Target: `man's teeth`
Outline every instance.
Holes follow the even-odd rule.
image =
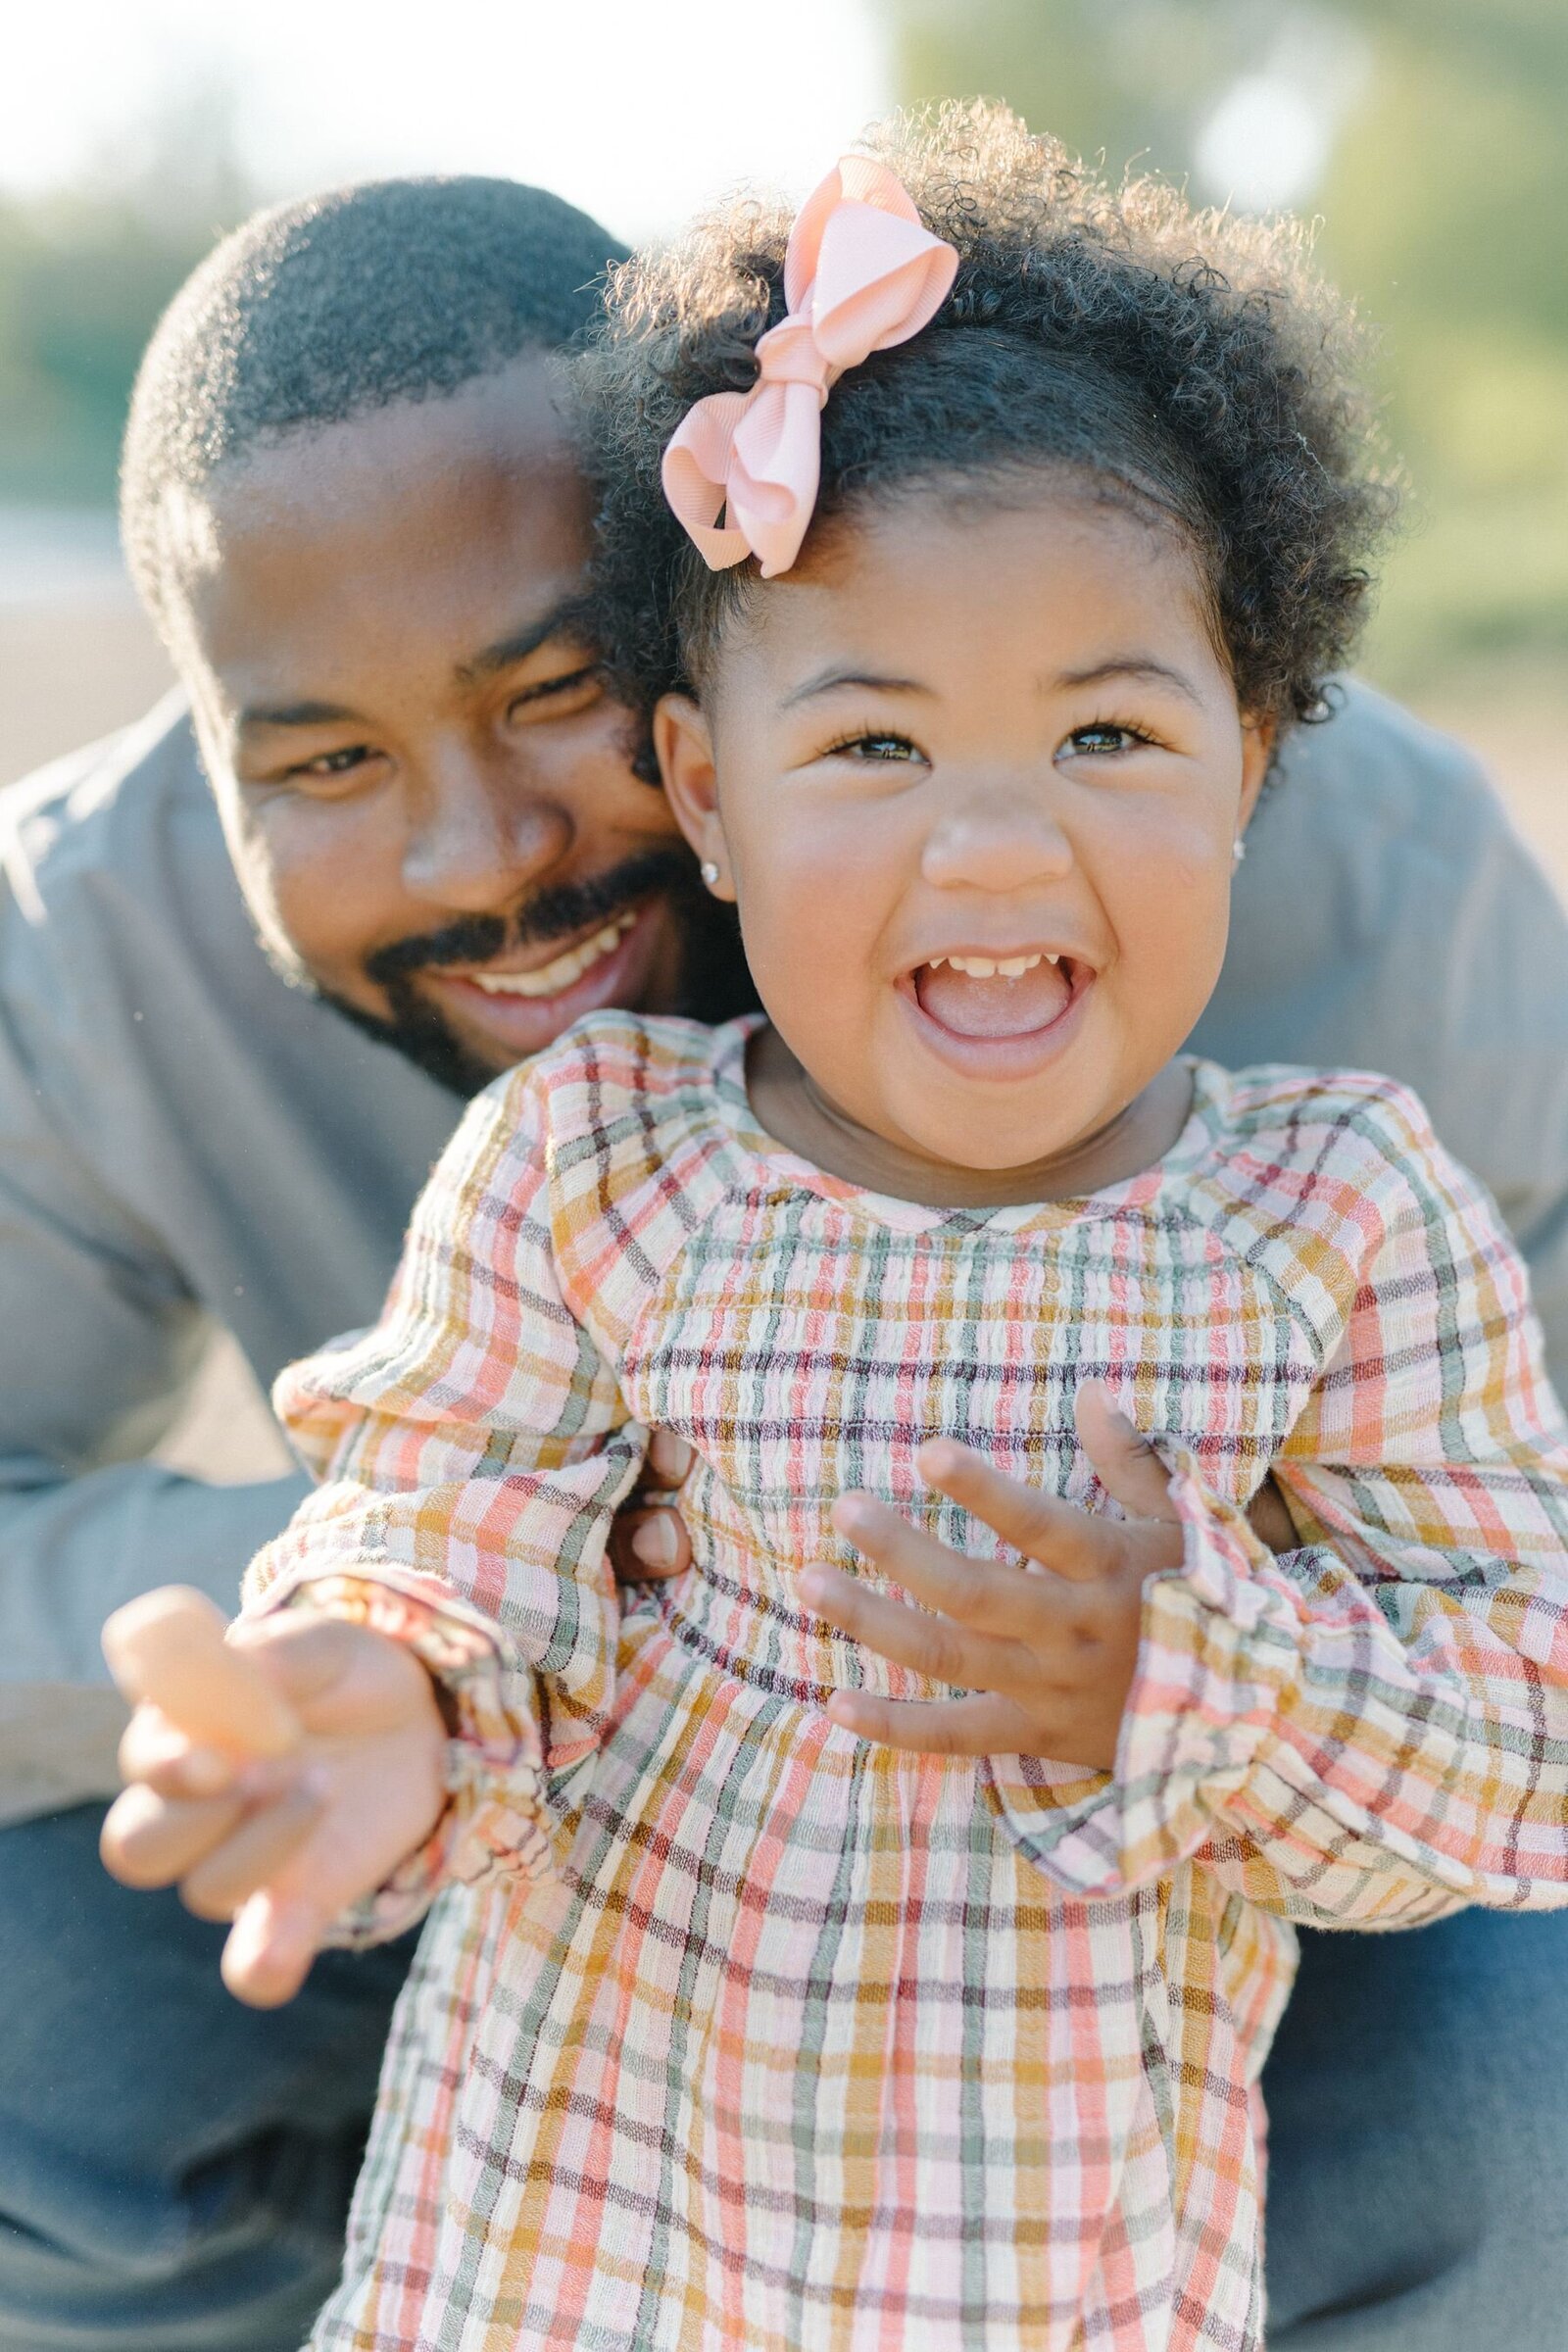
[[[940,956],[929,958],[927,967],[934,970],[946,964],[969,977],[988,979],[999,975],[1010,979],[1016,978],[1035,968],[1043,961],[1055,965],[1059,964],[1060,955],[1043,953],[998,959],[974,956]]]
[[[490,995],[540,999],[559,995],[576,983],[591,966],[613,951],[637,918],[634,911],[619,916],[586,940],[543,966],[517,973],[474,973],[467,975],[481,990]]]

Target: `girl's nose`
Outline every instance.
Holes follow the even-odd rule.
[[[411,894],[457,911],[488,912],[506,907],[562,862],[574,840],[571,819],[559,803],[530,792],[515,776],[493,773],[476,754],[466,752],[427,777],[416,808],[411,811],[403,861],[403,882]]]
[[[921,859],[922,878],[932,887],[1004,893],[1063,878],[1075,862],[1070,840],[1037,788],[1033,790],[978,789],[954,798],[927,838]]]

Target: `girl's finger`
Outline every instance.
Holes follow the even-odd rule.
[[[188,1801],[167,1799],[140,1782],[122,1791],[109,1810],[100,1833],[100,1854],[110,1874],[131,1887],[148,1888],[172,1885],[229,1836],[243,1818],[244,1801],[235,1794]]]
[[[226,1641],[227,1622],[209,1596],[190,1587],[169,1586],[150,1591],[116,1610],[103,1626],[102,1648],[120,1689],[130,1700],[156,1704],[197,1743],[231,1748],[246,1756],[272,1757],[288,1754],[298,1743],[301,1729],[292,1711],[241,1647]]]
[[[181,1799],[215,1796],[232,1790],[241,1768],[239,1759],[230,1752],[195,1741],[157,1707],[144,1702],[135,1709],[120,1743],[118,1758],[122,1778],[127,1783],[144,1783],[161,1796]]]
[[[992,1638],[940,1615],[931,1615],[867,1589],[863,1584],[827,1565],[812,1565],[800,1577],[800,1593],[819,1615],[854,1640],[891,1661],[937,1681],[965,1689],[994,1691],[1018,1678],[1021,1657],[1016,1643]]]
[[[249,1896],[278,1873],[319,1821],[325,1798],[314,1777],[303,1775],[292,1788],[245,1817],[225,1839],[181,1878],[180,1898],[196,1916],[213,1920],[231,1920]]]
[[[829,1699],[825,1711],[829,1719],[863,1740],[901,1750],[937,1755],[1009,1754],[1018,1751],[1032,1735],[1021,1709],[1009,1700],[989,1693],[936,1703],[900,1701],[861,1691],[840,1690]]]
[[[228,1641],[249,1666],[258,1667],[290,1706],[304,1706],[328,1693],[336,1695],[358,1663],[358,1636],[363,1630],[346,1620],[297,1611],[281,1611],[266,1616],[237,1620]]]
[[[1080,1387],[1075,1399],[1076,1430],[1088,1460],[1105,1490],[1130,1517],[1175,1522],[1180,1518],[1171,1500],[1169,1474],[1152,1444],[1116,1404],[1105,1383],[1091,1380]]]
[[[1026,1578],[1015,1565],[965,1557],[910,1524],[896,1511],[866,1495],[854,1494],[840,1497],[831,1514],[833,1524],[889,1579],[933,1609],[976,1631],[1006,1641],[1031,1639],[1039,1629],[1037,1621],[1050,1604],[1050,1579]]]
[[[1069,1581],[1090,1582],[1103,1574],[1109,1562],[1106,1527],[1090,1513],[1004,1475],[975,1450],[950,1440],[935,1440],[920,1447],[915,1464],[930,1487],[963,1506],[1025,1556]]]
[[[251,2006],[266,2008],[279,2005],[297,1994],[319,1948],[326,1922],[315,1905],[299,1895],[280,1897],[266,1887],[251,1894],[238,1910],[221,1957],[221,1976],[230,1992]]]
[[[281,1692],[307,1733],[321,1719],[335,1736],[379,1726],[392,1714],[407,1718],[422,1706],[437,1709],[431,1678],[412,1648],[382,1633],[345,1619],[287,1609],[238,1621],[228,1640]]]

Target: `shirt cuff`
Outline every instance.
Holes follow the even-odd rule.
[[[308,1570],[269,1592],[262,1612],[297,1608],[367,1626],[412,1649],[433,1677],[451,1733],[446,1751],[445,1778],[448,1802],[429,1837],[382,1885],[341,1916],[323,1941],[351,1948],[390,1940],[417,1923],[441,1888],[454,1882],[478,1886],[501,1875],[549,1876],[555,1823],[549,1802],[540,1731],[533,1718],[504,1703],[508,1664],[504,1639],[494,1624],[432,1579],[379,1563],[373,1571]]]
[[[1277,1581],[1257,1574],[1273,1560],[1240,1511],[1207,1491],[1186,1451],[1155,1441],[1170,1477],[1170,1498],[1185,1533],[1182,1564],[1151,1578],[1145,1587],[1138,1662],[1122,1722],[1114,1770],[1106,1776],[1026,1758],[994,1759],[991,1769],[997,1797],[1022,1848],[1049,1877],[1079,1897],[1124,1892],[1167,1874],[1224,1830],[1223,1809],[1244,1784],[1279,1721],[1299,1669],[1299,1616]]]

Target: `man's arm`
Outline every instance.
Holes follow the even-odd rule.
[[[1251,828],[1236,888],[1231,947],[1220,986],[1193,1040],[1198,1049],[1233,1068],[1260,1060],[1366,1068],[1397,1077],[1421,1096],[1443,1144],[1489,1187],[1526,1258],[1556,1386],[1568,1394],[1568,915],[1473,760],[1366,687],[1348,686],[1342,710],[1325,724],[1296,731]]]
[[[116,1605],[155,1584],[174,1580],[198,1585],[232,1614],[247,1559],[284,1524],[307,1484],[301,1477],[220,1489],[175,1474],[142,1459],[175,1414],[211,1327],[152,1237],[104,1189],[52,1116],[46,1085],[9,1009],[0,1007],[0,1820],[51,1808],[114,1788],[113,1743],[122,1717],[99,1651],[99,1629]]]

